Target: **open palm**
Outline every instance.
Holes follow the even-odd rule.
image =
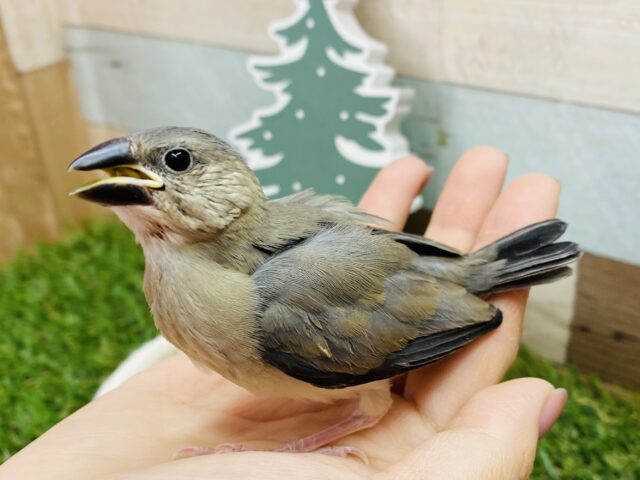
[[[526,477],[531,469],[538,437],[556,421],[567,395],[539,379],[522,379],[498,384],[517,353],[527,292],[523,290],[496,296],[492,300],[504,313],[503,324],[461,351],[433,365],[422,368],[397,381],[393,408],[377,426],[342,439],[339,443],[356,447],[367,453],[369,465],[355,459],[316,454],[294,454],[254,451],[171,460],[174,452],[188,445],[213,445],[238,442],[263,451],[320,430],[349,414],[350,405],[321,405],[293,400],[257,398],[214,373],[200,371],[181,353],[143,372],[116,390],[92,402],[51,429],[0,468],[0,478],[33,478],[88,479],[279,478],[292,476],[297,479],[354,478],[478,478],[507,479]],[[453,169],[434,212],[426,236],[463,251],[471,251],[525,225],[555,216],[560,186],[555,180],[539,174],[520,177],[503,190],[502,185],[508,168],[505,154],[484,146],[466,153]],[[394,229],[404,225],[413,197],[422,190],[432,171],[416,158],[404,158],[393,163],[378,175],[362,200],[361,207],[391,221]]]

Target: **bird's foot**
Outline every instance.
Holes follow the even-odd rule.
[[[191,446],[180,449],[174,454],[173,459],[179,459],[188,458],[197,456],[238,452],[242,452],[255,451],[242,444],[222,444],[214,447],[206,446]],[[325,446],[312,451],[306,450],[298,450],[282,447],[271,450],[269,451],[277,452],[300,453],[316,453],[333,456],[343,457],[354,456],[366,464],[368,464],[368,457],[363,451],[355,447],[347,446]]]
[[[270,451],[277,452],[304,453],[318,453],[341,457],[354,456],[368,464],[367,456],[360,450],[354,447],[342,446],[328,446],[329,444],[355,432],[374,426],[382,416],[371,416],[358,409],[349,417],[323,430],[284,445]],[[182,458],[212,454],[251,451],[251,449],[241,444],[223,444],[215,447],[201,446],[191,446],[182,449],[175,453],[174,458]]]

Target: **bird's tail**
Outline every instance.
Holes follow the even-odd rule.
[[[567,226],[565,222],[555,219],[530,225],[502,238],[467,257],[471,271],[463,283],[468,291],[483,297],[499,292],[551,282],[572,274],[568,265],[576,261],[581,255],[578,245],[572,242],[555,242],[564,232]]]

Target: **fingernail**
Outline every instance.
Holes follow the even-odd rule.
[[[539,437],[544,436],[552,427],[556,423],[564,408],[568,399],[568,393],[566,389],[562,388],[557,388],[548,397],[539,417]]]

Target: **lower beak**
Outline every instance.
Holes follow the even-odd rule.
[[[162,189],[164,184],[160,176],[139,164],[131,153],[131,146],[129,140],[125,138],[117,138],[103,143],[89,150],[74,160],[69,166],[69,170],[101,170],[106,173],[108,177],[90,183],[70,193],[84,199],[109,206],[140,205],[148,205],[152,203],[150,189]]]

